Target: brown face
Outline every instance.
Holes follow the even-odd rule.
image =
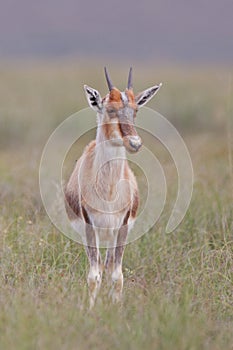
[[[105,109],[104,127],[104,131],[107,138],[112,141],[113,144],[118,145],[124,145],[126,149],[130,152],[136,152],[141,148],[142,144],[141,138],[139,137],[135,128],[135,119],[137,111],[137,107],[134,96],[133,91],[128,89],[124,92],[120,92],[117,88],[113,88],[103,101]]]

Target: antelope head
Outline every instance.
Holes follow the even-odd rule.
[[[138,109],[146,104],[158,91],[162,84],[156,85],[145,90],[135,96],[133,91],[132,78],[132,68],[130,68],[128,79],[127,87],[123,93],[115,87],[112,83],[106,68],[105,69],[105,75],[109,91],[109,93],[103,98],[101,98],[100,93],[96,90],[86,85],[84,87],[89,106],[97,112],[98,128],[101,128],[104,140],[109,140],[113,146],[123,146],[131,153],[138,151],[142,145],[142,141],[135,128],[135,120]]]

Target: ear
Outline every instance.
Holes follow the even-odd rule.
[[[96,111],[100,111],[102,108],[102,100],[100,95],[98,91],[86,85],[84,85],[84,89],[86,94],[86,97],[90,107],[94,110]]]
[[[162,83],[160,83],[160,84],[147,89],[140,93],[135,97],[135,101],[137,105],[139,108],[146,104],[158,91],[162,85]]]

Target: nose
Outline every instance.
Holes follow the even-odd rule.
[[[142,142],[140,137],[138,136],[131,136],[129,139],[129,143],[132,148],[136,151],[138,151],[141,146],[142,146]]]

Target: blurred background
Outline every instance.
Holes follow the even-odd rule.
[[[194,63],[198,62],[215,63],[232,63],[233,57],[232,33],[233,27],[232,21],[233,5],[231,0],[216,1],[198,0],[194,2],[189,2],[182,0],[173,1],[169,0],[146,0],[142,2],[136,2],[132,0],[113,2],[105,0],[101,0],[97,3],[84,1],[70,0],[43,0],[39,2],[27,0],[10,0],[1,4],[0,31],[0,53],[3,58],[9,57],[16,58],[36,58],[72,56],[88,58],[92,60],[97,57],[105,60],[107,64],[110,59],[121,60],[125,63],[133,63],[138,60],[145,62],[154,60],[171,63],[178,62]]]

